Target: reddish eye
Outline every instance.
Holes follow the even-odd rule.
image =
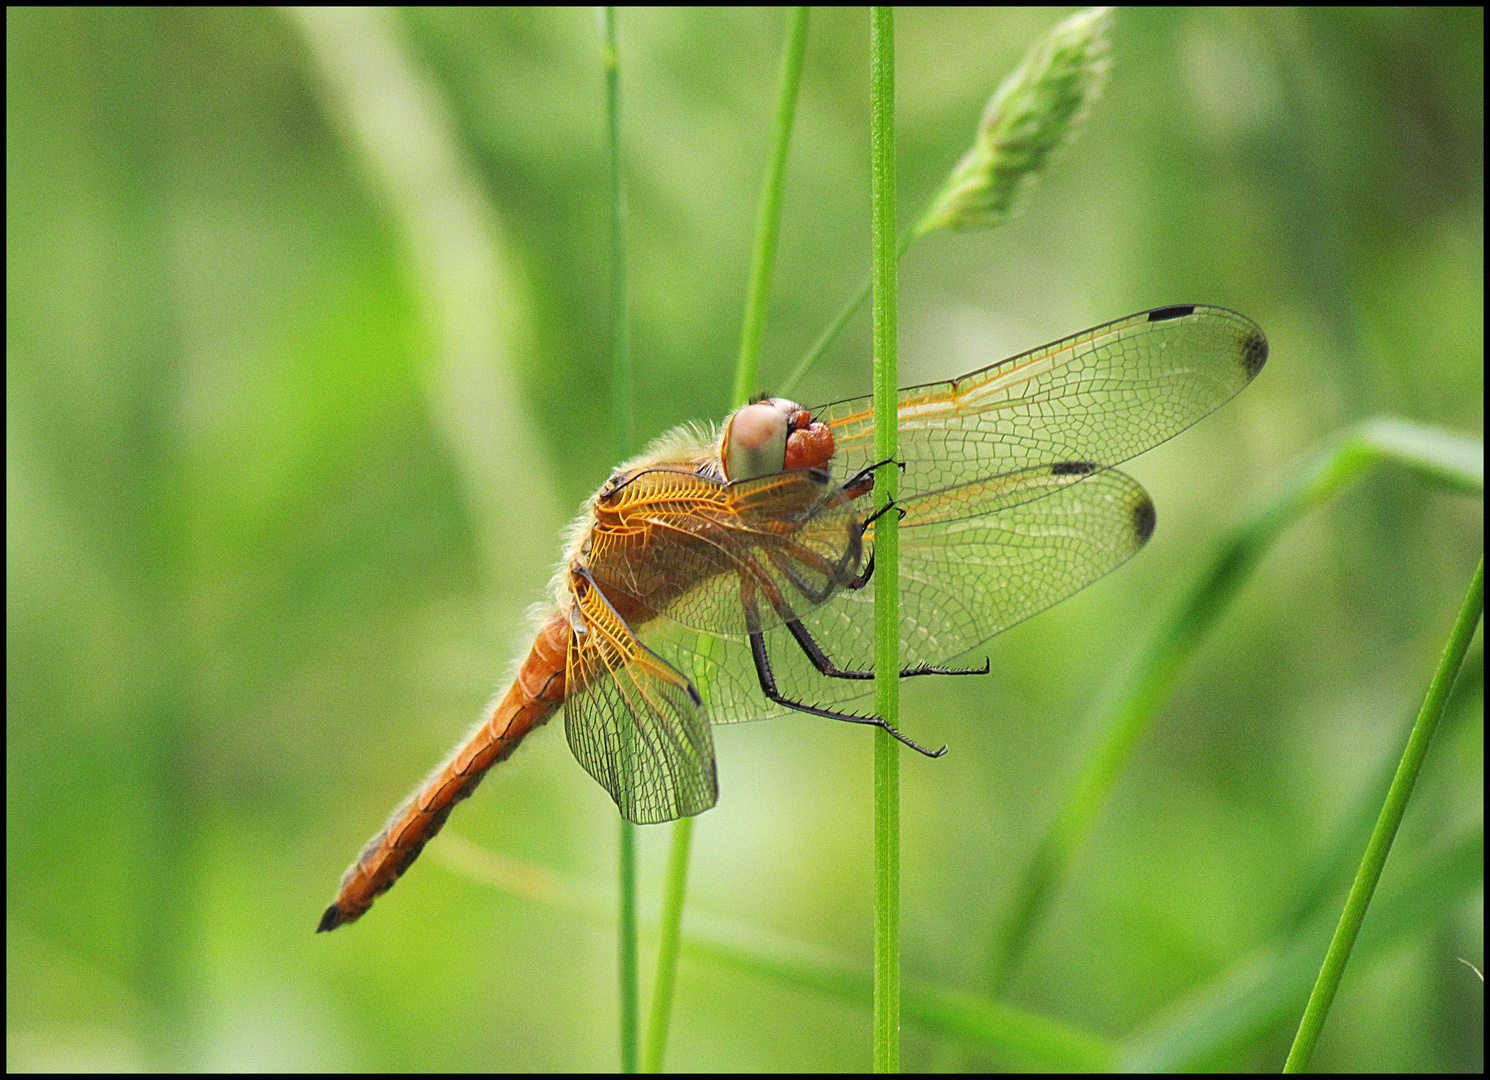
[[[830,428],[819,422],[811,422],[792,431],[787,440],[784,468],[788,469],[805,468],[827,468],[835,449],[834,441]],[[802,415],[807,416],[804,410]]]

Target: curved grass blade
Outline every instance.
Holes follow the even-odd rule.
[[[1189,1072],[1215,1065],[1222,1056],[1248,1044],[1283,1020],[1307,994],[1317,957],[1327,944],[1333,919],[1325,915],[1257,951],[1170,1008],[1117,1045],[1076,1025],[962,991],[909,978],[902,986],[903,1016],[926,1032],[960,1040],[989,1052],[1012,1055],[1034,1070]],[[871,974],[825,950],[742,925],[695,914],[680,942],[687,955],[869,1009],[872,1003]],[[1401,942],[1435,926],[1481,886],[1483,863],[1483,825],[1419,857],[1383,889],[1356,947],[1365,961],[1389,954]],[[597,926],[608,925],[610,903],[601,889],[572,884],[547,871],[498,854],[447,832],[428,857],[458,874],[524,900],[573,915]]]
[[[988,985],[996,994],[1006,983],[1138,742],[1146,735],[1190,658],[1227,608],[1271,544],[1291,522],[1335,496],[1370,469],[1387,461],[1404,465],[1421,476],[1462,493],[1483,493],[1483,452],[1478,441],[1430,427],[1384,417],[1357,425],[1331,440],[1282,483],[1256,512],[1224,538],[1210,565],[1153,634],[1109,701],[1098,727],[1099,734],[1068,795],[1037,848],[1017,890],[1013,909],[994,943]]]
[[[1433,737],[1467,651],[1481,619],[1484,597],[1484,565],[1481,557],[1395,775],[1320,970],[1283,1071],[1296,1073],[1306,1069],[1332,1004]]]
[[[1114,1067],[1118,1057],[1114,1044],[1098,1035],[1059,1020],[962,991],[911,979],[901,987],[904,1017],[929,1032],[971,1042],[995,1052],[1010,1055],[1036,1070],[1108,1071]],[[693,958],[721,964],[785,987],[795,987],[868,1009],[872,1007],[873,983],[868,971],[828,951],[736,923],[695,915],[680,939],[682,951]],[[456,834],[446,833],[428,857],[463,877],[524,900],[573,915],[597,926],[608,925],[611,902],[599,889],[571,883],[547,871],[485,849]]]
[[[758,381],[760,343],[780,228],[783,185],[805,54],[810,8],[801,6],[793,8],[783,49],[770,154],[762,188],[750,280],[747,293],[731,408],[745,404]],[[658,959],[643,1065],[645,1072],[661,1072],[670,1024],[693,828],[693,819],[684,817],[673,824]],[[707,697],[710,689],[707,670],[696,675],[699,692]],[[700,641],[700,649],[707,654],[714,639]]]

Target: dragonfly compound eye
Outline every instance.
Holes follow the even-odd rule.
[[[788,438],[785,459],[785,469],[807,468],[826,469],[834,453],[835,445],[832,433],[828,426],[820,422],[809,422],[804,426],[792,431]]]
[[[723,439],[721,457],[727,479],[732,481],[752,479],[782,471],[786,460],[789,414],[770,401],[747,405],[736,411],[728,422]]]

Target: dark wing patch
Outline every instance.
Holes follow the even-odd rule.
[[[1097,470],[1099,466],[1094,462],[1072,461],[1058,462],[1051,467],[1051,475],[1058,476],[1087,475]]]
[[[1144,497],[1132,507],[1132,521],[1134,534],[1138,541],[1139,546],[1145,545],[1151,537],[1156,526],[1156,508],[1152,500],[1144,492]]]
[[[1262,332],[1259,330],[1254,333],[1247,335],[1242,344],[1242,362],[1250,380],[1258,374],[1265,364],[1268,358],[1269,352],[1268,342]]]

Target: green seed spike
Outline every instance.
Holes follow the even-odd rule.
[[[1063,20],[1033,46],[1017,69],[1008,76],[988,102],[972,148],[955,167],[911,233],[911,240],[937,229],[991,228],[1008,218],[1023,191],[1044,170],[1053,152],[1069,140],[1101,93],[1110,65],[1108,37],[1112,19],[1110,8],[1088,8]]]

